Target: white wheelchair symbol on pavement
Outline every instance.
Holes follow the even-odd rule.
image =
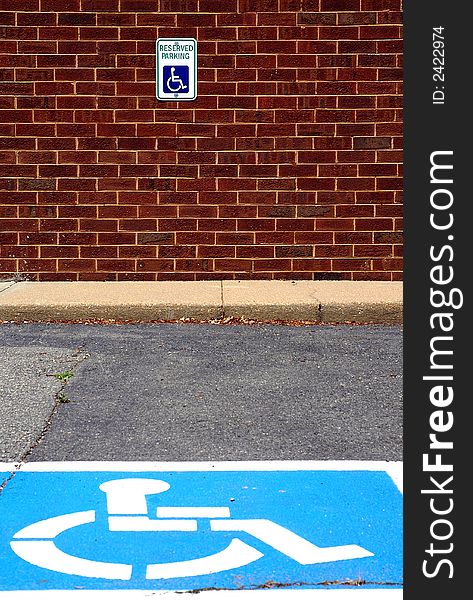
[[[130,478],[111,480],[100,485],[99,489],[106,494],[108,518],[108,528],[110,532],[195,532],[198,527],[197,519],[210,519],[210,530],[217,532],[244,532],[299,563],[304,565],[363,558],[374,555],[358,545],[347,545],[328,547],[319,547],[288,529],[268,519],[231,519],[229,508],[220,506],[212,507],[157,507],[156,518],[149,518],[146,496],[167,491],[171,487],[166,481],[154,479]],[[36,522],[18,531],[10,543],[12,549],[19,557],[33,565],[64,574],[107,579],[131,580],[133,565],[90,560],[65,553],[57,547],[54,541],[58,535],[75,527],[96,522],[96,510],[87,510],[53,517]],[[245,566],[261,558],[265,554],[234,536],[225,549],[205,557],[168,563],[148,564],[146,568],[146,579],[151,580],[207,575]]]
[[[175,67],[170,67],[171,76],[167,79],[166,84],[167,88],[172,92],[178,92],[185,89],[186,91],[187,87],[178,75],[175,74]]]

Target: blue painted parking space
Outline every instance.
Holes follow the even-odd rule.
[[[399,463],[288,462],[275,463],[31,463],[20,468],[7,484],[0,497],[1,528],[0,541],[0,590],[203,590],[214,588],[229,590],[345,588],[349,585],[372,589],[402,589],[402,499]],[[2,476],[10,469],[4,464]]]

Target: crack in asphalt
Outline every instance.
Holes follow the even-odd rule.
[[[45,423],[41,430],[35,439],[31,442],[29,447],[14,463],[15,468],[5,480],[0,483],[0,497],[10,481],[12,481],[21,468],[22,465],[27,462],[30,455],[38,446],[43,441],[51,427],[55,416],[59,409],[60,405],[64,402],[61,398],[61,391],[62,393],[69,382],[64,381],[54,397],[55,401],[51,411],[47,418]],[[72,356],[74,363],[69,366],[69,370],[75,375],[75,371],[90,355],[84,351],[85,344],[77,347],[75,352]],[[49,374],[46,376],[53,376],[53,374]]]
[[[357,580],[341,580],[313,582],[298,581],[294,582],[279,582],[270,580],[262,584],[243,586],[238,586],[237,590],[251,590],[274,589],[301,587],[328,587],[335,586],[352,587],[381,586],[391,587],[396,586],[402,586],[402,582],[378,581],[370,581],[355,579]],[[178,591],[173,593],[186,594],[197,594],[209,591],[227,591],[235,588],[211,587],[205,587],[192,590]]]

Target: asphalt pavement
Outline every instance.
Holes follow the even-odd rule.
[[[144,324],[126,325],[4,324],[0,326],[2,352],[0,461],[154,460],[158,461],[237,460],[402,460],[402,328],[396,325],[332,326],[169,324]]]

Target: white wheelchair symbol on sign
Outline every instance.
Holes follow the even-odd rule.
[[[166,481],[154,479],[131,478],[112,480],[98,486],[106,495],[109,532],[197,532],[197,519],[210,519],[210,530],[217,532],[244,532],[303,565],[362,558],[372,556],[371,552],[357,545],[319,547],[284,527],[268,519],[231,519],[229,507],[157,507],[156,518],[149,518],[146,496],[167,491],[171,487]],[[107,579],[131,580],[133,565],[90,560],[65,553],[57,547],[54,541],[59,534],[78,526],[96,522],[96,513],[93,509],[50,518],[33,523],[17,532],[10,543],[12,549],[19,557],[33,565],[64,574]],[[206,557],[182,561],[146,565],[146,579],[151,580],[186,577],[212,574],[245,566],[261,558],[265,554],[235,536],[225,549]]]
[[[186,90],[187,87],[178,75],[175,74],[176,67],[170,67],[170,76],[166,82],[167,88],[172,92],[178,92],[182,90]]]

